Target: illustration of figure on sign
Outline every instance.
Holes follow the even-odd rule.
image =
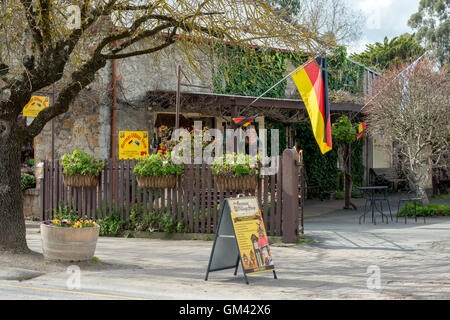
[[[261,223],[262,222],[258,223],[258,232],[259,236],[258,243],[258,247],[260,251],[261,257],[261,259],[264,263],[264,265],[271,265],[272,263],[272,259],[269,247],[269,243],[267,237],[265,236],[265,232]]]
[[[244,253],[243,256],[244,268],[250,267],[248,256]]]
[[[257,263],[254,252],[252,251],[250,251],[250,261],[252,269],[253,267],[257,267]]]
[[[252,234],[251,239],[253,245],[256,258],[257,263],[257,267],[259,267],[263,265],[264,264],[262,258],[262,257],[258,244],[258,237],[254,234]]]

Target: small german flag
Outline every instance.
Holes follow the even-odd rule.
[[[360,138],[366,130],[367,128],[366,122],[364,122],[358,125],[357,134],[356,133],[357,138]]]
[[[232,118],[232,119],[237,126],[238,127],[246,127],[251,123],[254,121],[255,121],[256,117],[243,117],[239,118]]]

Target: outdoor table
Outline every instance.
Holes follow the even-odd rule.
[[[372,220],[375,225],[376,223],[375,214],[375,210],[379,212],[382,216],[382,220],[383,222],[385,217],[386,219],[386,223],[388,223],[388,218],[381,210],[380,211],[376,205],[376,201],[385,200],[389,200],[385,197],[381,198],[376,198],[377,192],[384,191],[388,190],[388,186],[368,186],[364,187],[358,187],[357,189],[361,191],[365,196],[364,197],[366,200],[366,204],[364,209],[364,213],[359,217],[359,223],[361,223],[361,218],[364,218],[364,223],[365,221],[365,216],[368,211],[372,211]],[[369,210],[366,210],[368,200],[369,202],[370,200],[370,205]]]

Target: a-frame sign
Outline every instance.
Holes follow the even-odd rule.
[[[215,238],[206,274],[205,280],[208,280],[209,272],[235,268],[234,276],[237,274],[239,263],[241,263],[245,281],[249,285],[247,275],[250,274],[272,271],[275,279],[277,279],[268,240],[261,213],[256,197],[242,197],[238,198],[226,198],[223,203]]]

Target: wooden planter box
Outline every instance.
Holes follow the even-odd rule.
[[[41,223],[40,228],[44,258],[51,260],[72,261],[78,261],[91,260],[94,255],[99,234],[100,227],[98,226],[83,228],[72,228],[58,227]]]
[[[258,186],[258,175],[247,175],[243,176],[225,175],[213,175],[215,181],[220,191],[225,191],[230,190],[239,191],[256,190]]]
[[[90,174],[83,175],[79,174],[71,176],[69,175],[63,174],[63,179],[64,185],[71,187],[95,187],[99,184],[99,180],[100,176],[101,175],[97,176]]]
[[[148,176],[144,177],[136,175],[137,183],[138,181],[138,187],[140,188],[153,189],[158,189],[173,188],[176,186],[177,176],[175,175],[153,176]]]

